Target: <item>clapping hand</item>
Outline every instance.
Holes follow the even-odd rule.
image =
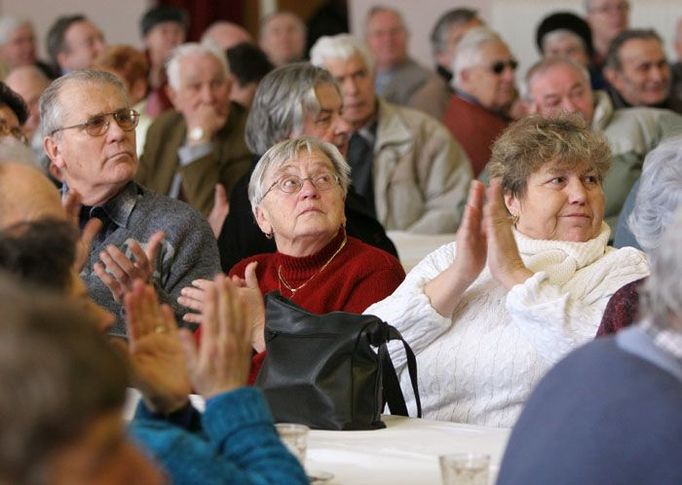
[[[185,329],[180,331],[187,359],[190,378],[195,389],[207,399],[221,393],[233,390],[246,384],[251,362],[250,358],[251,350],[251,327],[246,318],[244,304],[240,299],[236,285],[223,275],[218,275],[205,291],[206,295],[203,313],[203,325],[202,338],[198,348],[191,332]]]
[[[182,407],[187,403],[188,395],[192,390],[187,369],[187,363],[172,310],[168,305],[159,305],[157,295],[151,286],[138,279],[132,285],[132,290],[125,295],[124,302],[127,318],[127,325],[129,342],[128,347],[133,372],[134,384],[141,392],[146,404],[152,411],[166,415]]]
[[[132,260],[114,245],[109,245],[99,253],[100,259],[93,267],[94,271],[111,292],[116,302],[121,302],[126,294],[132,290],[134,280],[139,279],[149,283],[155,269],[153,264],[156,260],[165,236],[162,231],[157,231],[151,237],[144,251],[137,241],[130,239],[126,241],[132,254]]]

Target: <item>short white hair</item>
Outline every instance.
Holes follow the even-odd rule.
[[[500,36],[494,31],[486,27],[475,27],[466,32],[460,41],[453,59],[452,66],[453,77],[452,82],[454,88],[460,87],[461,83],[461,75],[464,70],[478,65],[481,61],[481,48],[484,44],[493,42],[507,45]]]
[[[15,31],[18,28],[27,25],[32,28],[32,25],[30,21],[26,19],[9,16],[4,17],[0,18],[0,45],[6,44],[11,33]]]
[[[166,64],[166,73],[169,85],[176,90],[180,88],[180,66],[181,60],[187,57],[211,56],[215,58],[219,63],[226,78],[229,74],[229,66],[227,60],[226,55],[209,44],[191,43],[185,43],[176,47],[172,52]]]
[[[372,72],[374,68],[374,60],[365,44],[352,35],[348,34],[340,34],[333,36],[323,36],[318,39],[311,49],[310,54],[310,61],[313,65],[324,68],[325,61],[329,59],[338,59],[346,61],[355,55],[359,55],[362,59],[367,69]]]

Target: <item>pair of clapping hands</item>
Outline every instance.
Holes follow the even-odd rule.
[[[160,305],[154,289],[139,279],[134,281],[132,290],[125,295],[124,302],[127,317],[128,339],[128,348],[134,379],[133,383],[141,392],[146,405],[152,412],[167,415],[185,406],[192,388],[206,399],[245,385],[250,367],[250,329],[245,318],[244,304],[240,299],[237,286],[228,278],[220,275],[206,285],[203,312],[203,335],[198,347],[190,330],[178,328],[173,312],[167,304]]]
[[[265,320],[265,311],[263,295],[259,287],[256,274],[257,262],[252,262],[246,266],[244,279],[235,276],[231,276],[231,281],[237,288],[238,293],[245,306],[246,319],[251,324],[251,345],[258,352],[265,350],[264,332]],[[181,290],[181,296],[177,298],[178,303],[192,310],[184,315],[183,319],[188,322],[203,324],[207,297],[207,290],[213,282],[209,280],[200,279],[192,281],[192,286],[186,287]]]

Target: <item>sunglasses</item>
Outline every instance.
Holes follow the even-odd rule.
[[[503,73],[505,67],[509,67],[510,70],[515,71],[518,67],[518,62],[514,59],[506,61],[497,61],[490,66],[490,69],[494,74],[499,75]]]

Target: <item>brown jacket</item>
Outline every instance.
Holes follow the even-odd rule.
[[[207,215],[213,206],[215,185],[219,183],[223,184],[228,194],[238,179],[250,169],[251,154],[245,144],[244,135],[246,112],[241,106],[232,103],[229,116],[225,125],[215,136],[212,142],[213,148],[211,152],[193,161],[189,165],[182,167],[179,162],[178,149],[184,145],[186,136],[186,125],[182,115],[174,110],[160,115],[148,129],[144,151],[136,178],[138,182],[151,190],[165,195],[169,193],[175,173],[179,172],[182,177],[182,190],[185,200],[192,206]]]

